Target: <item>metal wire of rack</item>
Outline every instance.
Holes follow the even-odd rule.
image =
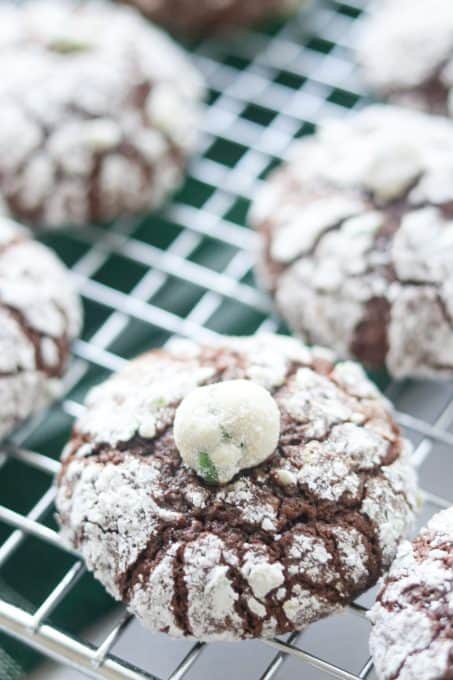
[[[283,156],[293,139],[309,132],[323,116],[346,115],[364,102],[351,50],[366,0],[320,0],[309,14],[289,22],[270,34],[254,31],[228,41],[205,41],[194,50],[194,57],[211,87],[202,151],[191,165],[188,183],[169,208],[156,217],[118,222],[109,231],[95,227],[54,237],[51,244],[68,257],[85,303],[88,323],[83,339],[77,342],[64,398],[49,411],[30,422],[0,449],[0,470],[13,462],[46,476],[45,491],[31,507],[20,509],[0,504],[0,523],[11,529],[0,547],[0,572],[27,541],[35,539],[60,552],[64,549],[55,530],[44,519],[54,501],[52,479],[60,464],[48,453],[49,445],[41,431],[54,416],[63,435],[68,433],[71,420],[81,412],[84,392],[105,372],[114,371],[140,350],[167,342],[174,334],[210,341],[220,333],[248,333],[279,328],[266,297],[253,286],[252,273],[256,236],[244,226],[247,204],[266,171]],[[93,678],[142,680],[164,676],[149,659],[145,665],[122,657],[120,641],[134,621],[126,612],[121,613],[117,623],[98,646],[77,638],[51,624],[51,615],[76,587],[85,570],[75,554],[71,566],[34,611],[0,598],[0,629],[38,651]],[[450,486],[452,463],[446,451],[453,443],[448,427],[453,423],[453,386],[406,382],[391,384],[387,392],[397,405],[397,418],[415,441],[414,460],[419,467],[426,500],[425,520],[429,514],[453,503]],[[366,650],[367,626],[365,615],[372,596],[351,606],[347,615],[359,621],[360,654],[348,646],[341,662],[331,648],[332,638],[319,637],[318,628],[283,639],[261,640],[254,645],[254,678],[321,678],[329,676],[346,680],[369,678],[374,671]],[[215,676],[200,667],[211,645],[187,643],[167,676],[171,680]],[[240,668],[235,670],[231,653],[227,651],[228,674],[247,679]]]

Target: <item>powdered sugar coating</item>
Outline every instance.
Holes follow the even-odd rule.
[[[327,123],[313,136],[298,142],[288,162],[265,183],[252,208],[251,221],[262,234],[259,268],[264,283],[274,294],[278,307],[295,331],[311,341],[332,347],[343,357],[353,356],[373,368],[386,367],[395,377],[418,376],[447,377],[453,374],[453,329],[451,297],[453,269],[453,126],[450,121],[392,107],[373,106],[346,120]]]
[[[80,551],[88,566],[116,599],[123,600],[147,627],[174,635],[216,640],[258,637],[290,632],[345,605],[374,582],[392,558],[398,542],[412,520],[416,502],[416,479],[387,403],[358,366],[348,363],[335,365],[326,351],[304,347],[297,340],[273,335],[246,338],[224,338],[218,347],[205,347],[190,343],[175,343],[167,350],[148,353],[92,392],[65,452],[58,488],[57,505],[64,539]],[[269,459],[248,470],[242,470],[223,487],[208,486],[181,459],[173,438],[173,419],[179,403],[199,385],[256,378],[272,395],[281,413],[281,432],[277,449]],[[139,433],[145,413],[155,422],[147,438]],[[385,532],[380,529],[384,516],[390,518]]]
[[[0,437],[7,435],[22,421],[48,404],[58,393],[62,375],[69,353],[69,342],[78,335],[81,325],[81,310],[67,271],[53,253],[46,247],[30,239],[27,231],[19,225],[4,218],[0,219]]]
[[[371,15],[365,20],[358,47],[358,56],[363,68],[364,78],[376,92],[390,97],[394,102],[439,113],[449,111],[453,114],[451,90],[453,86],[453,8],[449,0],[431,0],[428,13],[425,0],[379,0],[371,5]]]
[[[248,0],[244,2],[244,0],[123,0],[129,4],[137,7],[146,15],[153,20],[181,33],[206,34],[240,25],[248,25],[256,22],[269,15],[287,14],[294,11],[307,2],[307,0]]]
[[[453,507],[433,517],[412,544],[407,541],[402,543],[388,575],[385,579],[377,601],[370,613],[370,619],[373,623],[370,644],[378,677],[383,680],[439,680],[451,678],[453,668]]]
[[[0,86],[0,196],[6,210],[33,224],[53,227],[112,219],[121,215],[145,211],[158,205],[180,182],[186,156],[193,150],[203,88],[200,78],[183,53],[165,34],[145,22],[134,10],[97,0],[93,2],[70,0],[31,0],[22,4],[2,3],[0,7],[0,53],[2,61],[2,75]]]

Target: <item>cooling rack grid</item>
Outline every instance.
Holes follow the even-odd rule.
[[[10,637],[93,678],[142,680],[153,678],[175,680],[238,678],[317,680],[330,676],[344,680],[371,678],[374,672],[367,651],[368,624],[365,617],[372,593],[355,603],[346,613],[316,624],[305,632],[280,639],[242,643],[231,646],[172,641],[144,632],[127,613],[118,609],[116,623],[95,645],[88,635],[76,637],[66,624],[57,625],[58,613],[70,600],[74,609],[81,581],[91,580],[77,556],[62,549],[52,517],[54,494],[52,479],[59,467],[58,454],[89,387],[142,350],[163,344],[176,334],[201,340],[214,339],[219,333],[244,334],[280,328],[266,297],[254,287],[252,272],[256,236],[244,226],[249,200],[267,172],[282,158],[293,139],[311,132],[318,121],[327,116],[345,116],[365,102],[351,50],[367,0],[315,0],[311,11],[265,32],[255,31],[240,34],[235,39],[207,41],[193,47],[193,57],[211,86],[201,154],[193,161],[186,184],[166,210],[152,217],[115,223],[108,231],[94,226],[82,231],[54,235],[45,239],[71,266],[83,296],[86,319],[84,337],[75,344],[75,357],[68,376],[64,398],[46,413],[26,425],[0,449],[0,573],[12,587],[0,594],[0,629]],[[450,481],[453,477],[453,436],[448,429],[453,423],[453,386],[406,382],[390,384],[387,393],[397,406],[398,419],[415,443],[414,454],[427,501],[420,522],[453,501]],[[37,580],[41,575],[39,597],[30,598],[30,583]],[[21,492],[21,480],[33,479],[26,492]]]

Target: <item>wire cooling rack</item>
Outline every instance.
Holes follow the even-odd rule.
[[[72,267],[85,303],[86,325],[83,339],[77,342],[64,398],[49,411],[29,423],[0,450],[0,477],[8,474],[16,488],[0,509],[0,576],[4,570],[12,583],[11,598],[0,599],[0,630],[45,655],[94,678],[142,680],[156,678],[176,680],[199,678],[317,679],[329,676],[349,680],[371,677],[373,672],[367,649],[368,625],[364,615],[373,595],[367,595],[341,615],[313,625],[306,632],[281,639],[241,643],[234,646],[179,642],[146,633],[127,613],[119,611],[116,625],[98,644],[68,632],[69,626],[53,623],[58,612],[72,597],[70,613],[76,615],[80,580],[90,578],[75,555],[68,553],[63,572],[56,580],[50,566],[64,551],[51,518],[54,496],[52,478],[58,470],[58,454],[89,387],[142,350],[165,343],[175,334],[208,341],[220,333],[241,334],[278,329],[278,322],[272,315],[268,300],[253,285],[252,268],[256,236],[244,226],[248,202],[267,171],[283,158],[292,140],[312,131],[315,124],[324,116],[343,116],[363,104],[364,98],[354,65],[352,47],[367,0],[317,1],[310,12],[268,31],[243,33],[234,39],[206,41],[194,47],[193,56],[211,86],[201,154],[192,163],[187,184],[163,213],[142,219],[116,223],[108,230],[96,228],[53,236],[47,240]],[[398,407],[398,418],[415,442],[415,457],[427,498],[421,524],[435,511],[453,502],[451,484],[453,476],[452,437],[448,429],[453,421],[453,386],[412,382],[390,384],[388,393]],[[42,576],[43,545],[50,576],[42,579],[40,601],[30,604],[27,585]],[[22,554],[27,554],[29,578],[14,576]],[[33,477],[33,492],[21,494],[22,479]]]

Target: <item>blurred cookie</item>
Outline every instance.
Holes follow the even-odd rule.
[[[453,115],[453,97],[449,94],[453,87],[453,5],[451,0],[430,0],[428,10],[426,0],[379,0],[372,5],[372,14],[365,20],[359,43],[358,58],[362,65],[365,80],[378,95],[389,97],[393,102],[418,108],[437,113],[445,113],[448,109]]]
[[[221,32],[236,26],[251,25],[269,16],[276,15],[284,15],[296,11],[298,7],[307,2],[307,0],[219,0],[176,0],[122,0],[136,7],[153,20],[181,33],[206,34],[213,32]]]
[[[416,498],[416,480],[406,448],[387,402],[358,366],[350,362],[335,364],[327,350],[308,349],[294,339],[271,335],[247,338],[224,338],[216,348],[187,343],[144,355],[89,394],[83,414],[64,453],[56,498],[63,538],[83,555],[88,567],[116,599],[124,602],[146,627],[178,637],[188,636],[206,640],[227,640],[272,636],[294,631],[343,607],[374,583],[393,558],[397,544],[412,520]]]
[[[412,543],[405,541],[401,545],[370,616],[373,626],[370,641],[370,646],[379,680],[450,680],[453,676],[453,507],[434,516]]]
[[[15,223],[0,217],[0,437],[7,435],[22,421],[44,407],[59,393],[61,379],[70,353],[70,343],[79,333],[81,326],[81,308],[67,272],[63,265],[47,247],[30,239],[27,231]]]
[[[0,197],[5,211],[35,226],[57,227],[61,225],[103,221],[155,208],[181,182],[187,155],[193,150],[203,89],[201,80],[181,50],[164,33],[150,25],[134,10],[100,1],[52,0],[30,0],[21,5],[4,1],[0,6],[0,57],[2,65],[0,84]]]
[[[282,315],[294,330],[309,340],[332,348],[344,357],[353,356],[372,368],[386,367],[393,376],[453,376],[453,125],[446,119],[431,117],[409,110],[376,105],[344,121],[327,123],[313,136],[297,143],[289,161],[266,181],[252,208],[251,220],[262,236],[259,269],[264,283],[272,292]]]

